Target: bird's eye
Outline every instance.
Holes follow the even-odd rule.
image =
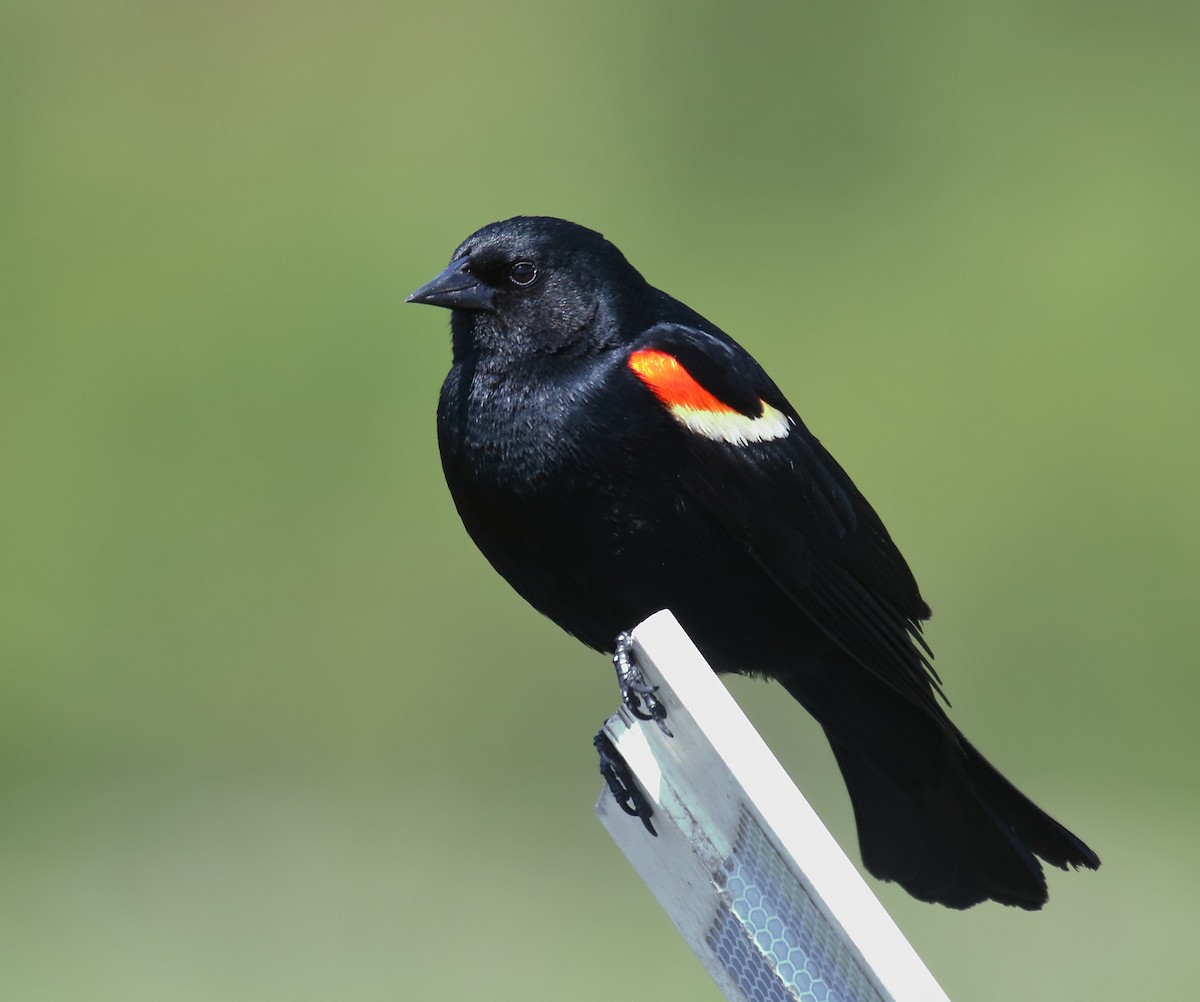
[[[514,285],[521,287],[527,287],[537,278],[537,268],[531,261],[518,261],[511,266],[508,273],[509,281]]]

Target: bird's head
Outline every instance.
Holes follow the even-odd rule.
[[[455,359],[474,352],[511,358],[595,351],[620,343],[620,331],[630,329],[627,322],[645,309],[651,290],[618,250],[599,233],[563,220],[549,217],[517,217],[485,226],[466,239],[455,251],[447,268],[408,297],[407,301],[450,308]]]

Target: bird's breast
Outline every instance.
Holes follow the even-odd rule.
[[[538,385],[522,385],[510,379],[477,375],[468,385],[455,387],[448,398],[444,393],[439,421],[439,437],[444,462],[455,467],[459,475],[477,482],[481,487],[523,495],[561,468],[571,455],[572,403]]]

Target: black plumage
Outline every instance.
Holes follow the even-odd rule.
[[[561,219],[521,217],[485,226],[456,249],[449,268],[409,299],[451,308],[453,364],[439,397],[438,434],[445,475],[464,525],[493,567],[532,605],[589,646],[610,653],[617,635],[663,607],[672,611],[716,670],[774,678],[823,726],[848,787],[867,870],[923,899],[961,908],[989,899],[1026,908],[1040,908],[1048,892],[1037,857],[1056,866],[1098,867],[1100,861],[1086,845],[1025,798],[978,753],[947,717],[920,624],[931,615],[912,574],[878,516],[755,360],[728,335],[686,306],[650,285],[603,236]]]

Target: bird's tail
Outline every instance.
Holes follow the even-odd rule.
[[[830,733],[831,745],[846,782],[856,818],[864,866],[879,879],[897,882],[916,898],[962,909],[988,899],[1031,910],[1040,908],[1047,900],[1046,881],[1037,857],[1063,870],[1070,866],[1097,869],[1100,860],[1091,849],[1022,794],[946,721],[944,727],[930,720],[924,734],[926,748],[918,750],[919,769],[911,758],[880,754],[880,747],[840,741]]]

